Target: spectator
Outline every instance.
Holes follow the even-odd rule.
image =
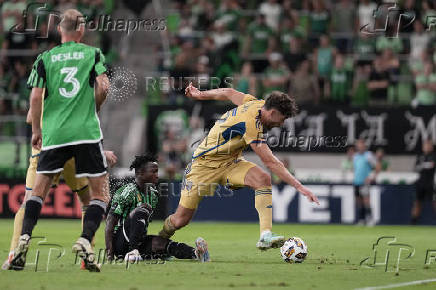
[[[368,0],[360,0],[360,2],[358,5],[358,18],[356,22],[357,26],[355,30],[360,32],[363,28],[366,31],[372,31],[374,27],[374,20],[373,14],[377,9],[377,4]]]
[[[350,145],[352,146],[348,146],[346,153],[346,158],[342,160],[341,165],[342,177],[342,179],[345,183],[347,173],[352,172],[353,172],[353,160],[355,152],[355,148],[354,145]]]
[[[400,54],[403,50],[403,43],[401,38],[397,37],[391,37],[381,36],[377,38],[376,43],[376,51],[380,53],[387,49],[391,49],[395,54]]]
[[[419,58],[414,60],[412,59],[410,59],[409,63],[411,71],[414,77],[423,72],[425,64],[432,61],[429,52],[426,50],[425,50],[421,52],[421,54]]]
[[[410,53],[411,61],[414,61],[419,58],[422,54],[422,52],[426,50],[429,42],[430,40],[430,34],[425,31],[424,28],[423,24],[419,20],[415,20],[413,26],[415,31],[411,34],[410,39],[411,48],[410,49]]]
[[[417,21],[417,19],[419,19],[418,15],[419,11],[417,8],[416,1],[414,0],[405,0],[403,4],[403,7],[401,11],[401,15],[404,17],[405,21],[408,21],[412,19],[416,19],[413,21]],[[414,29],[413,25],[407,25],[409,26],[405,26],[401,27],[401,32],[404,33],[411,33],[415,30]]]
[[[281,91],[285,91],[289,80],[290,74],[288,69],[282,60],[282,55],[278,53],[271,53],[268,58],[270,65],[266,68],[265,72],[265,76],[263,80],[264,94],[267,94],[271,92],[276,90]]]
[[[383,148],[378,148],[376,151],[375,155],[376,161],[376,171],[379,172],[384,171],[388,171],[389,169],[389,162],[390,161],[386,160],[385,153]]]
[[[421,18],[421,22],[424,23],[428,23],[428,21],[432,21],[430,19],[434,18],[436,15],[436,11],[432,8],[435,8],[431,5],[430,1],[425,0],[421,2],[421,13],[420,11]]]
[[[219,10],[217,14],[216,21],[218,21],[224,24],[225,25],[227,30],[232,31],[236,31],[238,28],[238,22],[241,16],[240,8],[238,2],[235,0],[224,0]]]
[[[428,139],[423,142],[422,150],[422,154],[418,155],[416,161],[415,165],[415,169],[418,173],[418,178],[415,183],[416,193],[416,199],[413,206],[412,211],[411,220],[411,224],[416,224],[418,220],[421,215],[423,203],[426,199],[432,200],[433,204],[434,211],[436,211],[436,197],[434,185],[434,181],[436,162],[436,157],[434,153],[434,146],[432,140]]]
[[[7,32],[2,44],[1,57],[1,62],[7,62],[12,68],[14,65],[14,61],[22,59],[22,56],[13,55],[9,56],[5,55],[8,53],[12,53],[12,52],[16,54],[18,50],[30,49],[35,50],[37,49],[37,45],[34,37],[29,34],[25,33],[15,33],[11,31]]]
[[[329,78],[333,65],[333,60],[336,53],[336,49],[330,44],[330,40],[327,35],[322,35],[320,39],[320,47],[315,50],[314,55],[314,65],[315,71],[318,77],[319,85],[321,90],[321,94],[324,95],[325,83]]]
[[[307,60],[302,61],[297,70],[291,79],[290,87],[289,90],[295,97],[298,105],[304,105],[306,104],[315,105],[319,104],[320,98],[320,91],[317,79],[314,75],[310,73],[311,66],[309,60],[305,59]]]
[[[270,27],[266,25],[265,20],[265,15],[261,14],[256,17],[256,21],[252,22],[248,27],[248,41],[247,43],[250,53],[258,53],[263,54],[268,53],[271,48],[271,44],[273,36],[273,33]]]
[[[295,41],[297,38],[301,38],[305,35],[303,30],[302,32],[300,27],[296,27],[295,24],[291,18],[285,18],[282,23],[282,25],[280,31],[280,39],[281,49],[283,53],[285,53],[289,52],[290,45],[290,41],[291,42]]]
[[[311,43],[314,47],[318,45],[318,40],[321,35],[329,33],[330,23],[330,14],[325,5],[323,0],[312,0],[313,10],[310,12],[309,33],[311,39]]]
[[[269,28],[273,31],[278,31],[279,23],[281,17],[282,9],[281,5],[277,3],[277,0],[268,0],[265,2],[261,3],[260,7],[259,8],[259,13],[265,15],[265,21]]]
[[[241,73],[236,75],[236,90],[247,94],[252,94],[250,95],[256,96],[256,78],[252,73],[252,67],[251,63],[247,61],[242,66]]]
[[[433,63],[430,61],[424,65],[424,71],[418,74],[415,78],[415,83],[417,91],[416,98],[415,102],[419,105],[426,106],[432,105],[436,105],[436,75],[434,72],[434,68]]]
[[[216,21],[215,24],[215,31],[212,35],[212,38],[214,42],[216,49],[221,49],[232,42],[233,40],[233,36],[231,32],[227,30],[225,25],[224,22],[220,21]]]
[[[372,153],[368,151],[364,139],[359,139],[356,143],[356,152],[353,157],[353,161],[354,177],[353,181],[354,189],[358,211],[358,224],[374,225],[375,223],[371,213],[370,200],[370,186],[375,180],[376,174],[372,174],[373,169],[376,164],[375,159]]]
[[[354,52],[355,56],[356,66],[371,66],[372,62],[371,60],[374,55],[375,57],[375,41],[373,36],[372,38],[369,34],[363,33],[358,33],[358,37],[354,45]]]
[[[14,105],[14,111],[19,114],[24,115],[27,113],[28,107],[29,95],[30,91],[27,87],[28,72],[26,64],[21,61],[22,60],[18,60],[14,62],[14,73],[9,85],[9,92],[17,94],[18,96],[17,102]]]
[[[389,73],[383,65],[383,61],[380,56],[374,60],[372,69],[370,75],[368,84],[368,88],[370,91],[370,105],[385,105],[387,102],[387,97],[389,82]]]
[[[349,94],[351,86],[351,81],[349,75],[349,73],[345,67],[344,63],[344,59],[342,55],[337,54],[335,58],[335,65],[330,76],[329,82],[327,82],[327,87],[326,91],[328,96],[331,103],[344,105],[349,103]]]
[[[341,54],[345,54],[350,52],[352,48],[352,41],[354,33],[354,25],[356,17],[356,8],[354,4],[351,0],[342,0],[334,5],[333,13],[334,17],[332,18],[333,26],[333,32],[338,36],[336,40],[336,46]]]
[[[14,25],[24,24],[22,22],[22,15],[26,8],[26,1],[24,0],[9,0],[11,1],[6,1],[2,3],[1,8],[1,15],[3,31],[4,33],[8,32]]]
[[[371,70],[370,64],[365,66],[356,66],[355,73],[353,79],[352,95],[353,97],[351,101],[352,105],[361,106],[367,106],[369,101],[370,95],[368,88],[368,84]]]
[[[298,37],[294,37],[289,43],[289,51],[285,54],[284,59],[288,67],[292,73],[295,72],[303,60],[304,61],[306,58],[306,54],[303,52],[302,47],[302,38]]]

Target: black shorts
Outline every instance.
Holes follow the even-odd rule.
[[[70,159],[74,157],[75,161],[76,172],[75,176],[78,178],[83,177],[97,177],[106,174],[107,164],[106,158],[103,151],[102,143],[101,141],[96,143],[72,145],[41,151],[37,167],[37,173],[47,174],[56,173],[63,171],[64,164]]]
[[[428,200],[432,200],[436,201],[436,194],[435,189],[432,183],[426,184],[417,183],[416,186],[416,199],[420,201]]]
[[[367,185],[363,185],[357,186],[359,185],[354,185],[354,191],[355,197],[364,197],[369,196],[369,186]]]

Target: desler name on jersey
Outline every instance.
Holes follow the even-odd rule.
[[[64,53],[53,55],[51,57],[51,61],[53,62],[62,61],[73,60],[77,60],[84,59],[84,53],[82,52],[67,52],[69,53]]]

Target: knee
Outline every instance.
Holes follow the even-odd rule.
[[[265,187],[270,187],[272,186],[271,175],[265,172],[262,172],[258,175],[257,180],[257,188],[254,189]]]
[[[130,214],[130,218],[134,220],[144,219],[147,223],[148,222],[151,215],[151,212],[145,208],[141,207],[136,207]]]

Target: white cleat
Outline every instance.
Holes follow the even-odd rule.
[[[208,245],[206,241],[203,238],[199,237],[198,237],[195,242],[196,248],[195,253],[197,257],[197,259],[201,262],[210,262],[211,260],[208,250]]]
[[[14,256],[14,251],[11,251],[8,256],[8,257],[2,265],[2,270],[10,270],[11,268],[11,262]]]
[[[19,240],[18,245],[14,252],[13,256],[9,264],[9,270],[23,270],[26,262],[26,257],[30,242],[31,237],[27,234],[23,234],[25,235],[21,235]]]
[[[143,260],[143,259],[138,250],[136,249],[133,250],[129,252],[125,255],[124,261],[132,263],[137,263]]]
[[[90,243],[87,239],[80,237],[73,246],[72,248],[72,252],[75,253],[83,260],[85,268],[86,269],[91,272],[100,272],[100,265],[97,264],[95,260],[95,254]]]
[[[264,251],[273,248],[278,248],[282,246],[284,244],[285,240],[284,236],[280,236],[275,234],[270,231],[264,231],[266,232],[262,232],[261,236],[258,242],[257,242],[256,246],[259,250]]]

